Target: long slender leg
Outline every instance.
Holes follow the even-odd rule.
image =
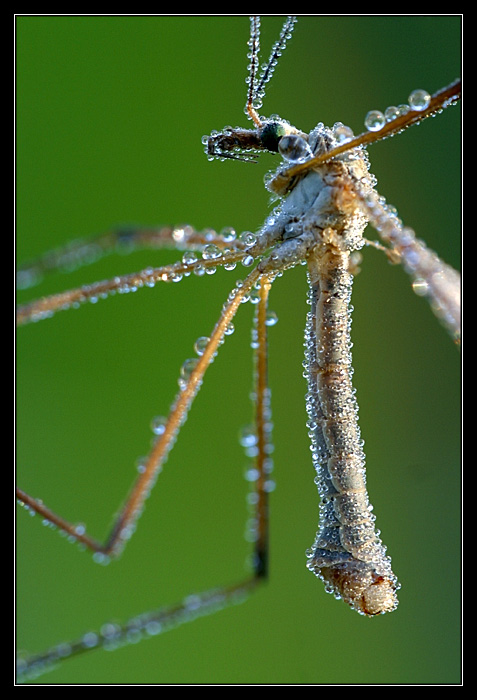
[[[229,325],[242,301],[260,277],[261,273],[255,268],[229,298],[202,354],[192,368],[189,368],[182,387],[173,405],[163,432],[154,445],[145,463],[143,472],[139,475],[125,503],[114,524],[111,532],[104,546],[98,543],[83,531],[79,532],[77,526],[70,523],[19,489],[17,491],[18,500],[41,515],[70,536],[77,539],[94,551],[102,555],[118,554],[131,534],[135,523],[141,512],[143,504],[165,461],[181,426],[185,421],[191,404],[200,387],[206,370],[213,359]]]
[[[256,325],[254,338],[255,358],[254,392],[257,451],[253,470],[254,476],[250,480],[253,485],[253,498],[249,499],[254,508],[253,528],[248,538],[254,541],[253,571],[249,577],[233,585],[221,587],[189,596],[179,604],[158,609],[137,616],[122,624],[105,623],[99,632],[88,632],[75,641],[60,644],[47,651],[19,661],[18,665],[19,681],[28,681],[52,669],[61,661],[102,647],[111,649],[165,632],[181,624],[215,612],[227,606],[241,602],[267,577],[268,547],[268,493],[270,489],[270,474],[271,464],[269,445],[271,420],[270,407],[270,394],[267,381],[267,304],[271,282],[268,276],[251,273],[246,281],[248,290],[260,279],[259,301],[257,306],[255,319]]]
[[[239,243],[233,240],[233,232],[228,230],[218,233],[210,229],[199,231],[188,225],[183,226],[152,228],[138,227],[121,227],[93,237],[73,241],[62,247],[48,252],[36,259],[19,266],[17,273],[17,289],[25,289],[40,283],[45,276],[58,271],[67,272],[92,264],[109,254],[118,253],[122,254],[147,249],[170,249],[182,251],[202,250],[205,245],[215,244],[222,250],[229,247],[232,243],[234,247]]]
[[[268,495],[270,480],[271,463],[270,452],[271,413],[270,402],[270,392],[267,379],[267,302],[271,283],[267,277],[263,275],[260,286],[260,298],[255,319],[256,325],[255,380],[256,424],[257,454],[255,467],[257,478],[255,484],[256,503],[255,544],[255,557],[254,568],[257,576],[268,577]]]
[[[34,679],[54,669],[56,665],[70,658],[101,648],[110,650],[161,634],[182,624],[203,616],[214,613],[232,604],[242,602],[258,584],[259,579],[254,576],[240,583],[191,595],[178,604],[165,607],[139,615],[122,624],[112,623],[105,623],[98,632],[90,631],[73,641],[61,643],[41,653],[18,659],[17,664],[17,681],[23,683]]]
[[[364,194],[356,189],[363,210],[384,241],[392,247],[392,252],[396,253],[404,268],[411,278],[414,291],[419,295],[427,297],[433,311],[458,344],[460,341],[461,327],[461,281],[459,273],[440,259],[436,253],[428,248],[422,240],[418,240],[413,230],[403,225],[396,215],[394,210],[390,207],[374,192]]]
[[[119,276],[42,298],[18,307],[17,312],[17,325],[20,325],[49,318],[57,312],[71,309],[87,302],[95,302],[112,294],[131,292],[144,287],[153,287],[159,282],[175,282],[190,274],[202,275],[219,266],[231,266],[248,258],[252,263],[256,255],[263,253],[263,247],[259,244],[246,247],[240,240],[230,246],[230,251],[223,251],[213,243],[209,243],[201,247],[204,258],[191,260],[186,255],[181,262],[155,268],[147,268],[142,271]]]
[[[346,141],[325,153],[321,153],[306,161],[292,166],[283,171],[282,176],[284,180],[289,180],[299,174],[303,173],[335,158],[341,154],[358,147],[365,146],[395,135],[409,127],[422,122],[425,118],[435,115],[445,108],[456,103],[461,98],[461,81],[457,80],[450,85],[440,90],[432,95],[426,108],[418,110],[412,110],[392,120],[385,123],[381,129],[374,131],[366,131]],[[279,181],[276,178],[277,186]]]

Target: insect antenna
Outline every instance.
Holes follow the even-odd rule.
[[[263,98],[265,93],[265,85],[270,81],[280,56],[286,46],[286,42],[290,39],[297,19],[296,16],[288,16],[283,25],[279,38],[273,45],[268,61],[262,65],[258,83],[256,83],[257,73],[259,62],[260,40],[260,16],[251,16],[251,29],[249,43],[251,50],[247,56],[250,60],[249,68],[249,73],[246,80],[248,87],[247,103],[244,111],[247,115],[255,124],[259,128],[263,125],[257,111],[262,105]]]

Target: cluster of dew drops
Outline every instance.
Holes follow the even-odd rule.
[[[364,123],[368,131],[378,131],[382,129],[386,123],[391,121],[411,111],[424,111],[429,105],[431,100],[431,96],[426,90],[420,89],[416,89],[408,96],[408,103],[397,106],[390,106],[383,112],[376,110],[372,110],[368,112],[365,118]]]
[[[192,273],[198,277],[215,274],[218,266],[203,264],[202,261],[217,261],[223,256],[230,252],[237,252],[231,248],[226,248],[228,243],[234,246],[237,241],[244,254],[240,261],[243,267],[251,267],[255,261],[254,256],[246,252],[257,243],[257,236],[249,231],[244,231],[238,236],[233,228],[227,227],[222,230],[218,236],[226,247],[222,247],[213,242],[205,243],[200,251],[186,250],[181,259],[182,266],[188,266],[186,270],[182,272],[173,271],[171,275],[166,276],[166,281],[179,282],[184,276],[188,276]],[[187,244],[188,232],[188,227],[180,227],[173,232],[173,238],[179,244]],[[237,265],[237,260],[230,260],[218,265],[229,271],[235,269]],[[217,238],[217,234],[211,231],[210,238]]]
[[[189,379],[199,360],[205,351],[210,339],[206,336],[201,336],[195,342],[193,348],[196,356],[185,360],[181,367],[178,382],[181,391],[187,387]],[[249,231],[243,231],[238,238],[244,249],[244,255],[240,261],[243,267],[250,267],[255,261],[255,257],[246,251],[257,243],[257,236]],[[186,251],[182,258],[182,264],[192,265],[194,274],[202,275],[215,273],[217,267],[206,267],[200,264],[200,260],[194,251]],[[217,260],[229,251],[223,249],[213,243],[205,244],[202,250],[202,260]],[[256,305],[260,298],[260,285],[258,281],[248,294],[243,295],[241,303],[249,302]],[[237,238],[234,229],[229,228],[223,230],[220,235],[225,242],[232,242]],[[228,295],[226,303],[230,303],[243,285],[243,280],[237,280],[235,286]],[[274,311],[267,310],[266,326],[274,326],[278,319]],[[235,260],[222,264],[225,270],[234,270],[238,264]],[[235,329],[234,324],[230,322],[224,331],[224,336],[232,335]],[[257,348],[255,329],[252,329],[251,348]],[[163,431],[157,432],[153,429],[155,433],[160,435]]]
[[[431,100],[431,96],[425,89],[416,89],[408,96],[408,103],[404,103],[397,106],[391,105],[383,112],[379,110],[370,110],[365,117],[364,124],[367,130],[371,132],[375,132],[379,131],[389,122],[412,111],[418,112],[427,109]],[[355,136],[350,128],[339,123],[335,127],[335,135],[339,142],[344,143],[350,140]]]

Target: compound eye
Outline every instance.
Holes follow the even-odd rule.
[[[297,134],[286,134],[280,140],[278,146],[278,150],[282,157],[288,161],[295,163],[303,162],[313,157],[313,153],[308,143],[305,138]]]
[[[287,133],[287,129],[285,123],[277,120],[270,120],[265,122],[259,130],[259,138],[263,148],[271,152],[276,153],[279,151],[279,143],[283,136]]]

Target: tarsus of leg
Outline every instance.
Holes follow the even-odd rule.
[[[246,599],[259,583],[259,579],[254,575],[240,583],[209,590],[189,596],[176,605],[163,607],[137,616],[122,624],[104,624],[99,632],[88,632],[72,642],[58,644],[44,652],[25,657],[20,657],[17,662],[17,682],[24,683],[33,680],[57,667],[59,663],[103,647],[110,650],[164,633],[182,624],[213,613],[228,606],[239,603]]]

